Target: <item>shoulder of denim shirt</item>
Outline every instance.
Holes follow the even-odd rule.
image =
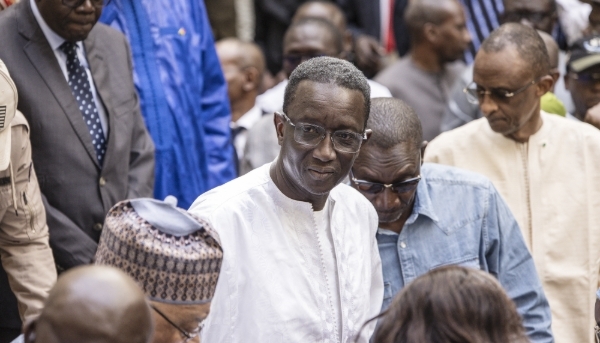
[[[433,163],[424,163],[421,169],[421,175],[426,181],[428,185],[432,184],[455,185],[480,188],[489,188],[492,186],[492,182],[484,175],[455,167]]]

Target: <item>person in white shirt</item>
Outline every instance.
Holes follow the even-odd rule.
[[[234,146],[238,161],[243,158],[244,149],[247,138],[247,133],[262,116],[263,112],[256,104],[256,97],[258,96],[262,78],[265,67],[265,60],[261,50],[255,43],[245,42],[235,38],[228,38],[216,42],[216,49],[228,88],[228,94],[231,107],[231,121],[230,125],[232,134],[232,142]]]
[[[383,300],[383,283],[380,258],[375,237],[378,224],[377,214],[369,201],[351,187],[341,183],[346,177],[361,147],[371,134],[366,128],[370,105],[370,90],[365,76],[349,62],[329,57],[317,57],[303,63],[291,74],[286,90],[283,111],[276,113],[274,124],[281,152],[276,160],[198,197],[188,212],[208,222],[219,234],[224,253],[223,264],[208,318],[202,333],[202,342],[242,342],[333,343],[368,342],[376,323],[371,323],[361,330],[364,323],[378,314]]]

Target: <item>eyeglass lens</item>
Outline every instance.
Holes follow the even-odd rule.
[[[294,139],[299,143],[311,146],[316,146],[326,137],[326,130],[322,127],[316,125],[306,124],[296,124],[294,134]],[[362,142],[362,137],[357,133],[346,131],[337,131],[332,133],[331,137],[335,149],[342,152],[354,153],[358,151]]]

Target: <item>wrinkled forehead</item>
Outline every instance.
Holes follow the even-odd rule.
[[[533,74],[531,65],[526,61],[521,56],[514,45],[509,44],[499,51],[493,51],[487,52],[481,49],[476,56],[473,67],[473,81],[480,85],[497,81],[501,81],[509,83],[523,79],[530,79]]]

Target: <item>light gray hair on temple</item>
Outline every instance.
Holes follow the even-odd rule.
[[[364,100],[365,126],[369,117],[369,113],[371,104],[370,99],[370,87],[364,74],[349,62],[341,59],[330,57],[315,57],[299,65],[290,75],[289,82],[285,90],[283,111],[287,112],[289,106],[294,101],[297,89],[300,83],[305,80],[319,83],[336,85],[345,88],[359,91],[363,94]]]
[[[390,149],[401,143],[407,143],[413,148],[419,150],[423,141],[422,134],[422,128],[420,120],[414,110],[402,100],[391,98],[374,98],[371,104],[370,118],[367,125],[373,132],[368,143],[369,146],[376,146],[384,150]]]

